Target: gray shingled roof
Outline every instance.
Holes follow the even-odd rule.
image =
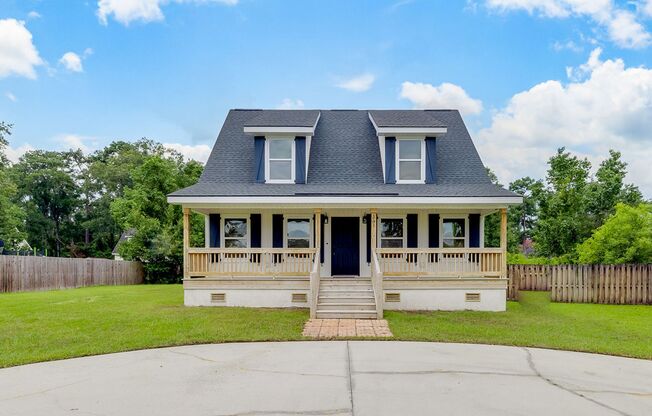
[[[367,196],[371,195],[457,197],[489,196],[508,197],[517,195],[491,183],[459,112],[455,110],[399,110],[403,114],[422,114],[408,117],[428,117],[446,124],[447,134],[437,138],[437,167],[435,184],[384,184],[378,140],[367,110],[322,110],[311,144],[307,184],[258,184],[254,182],[254,141],[252,136],[244,133],[242,128],[261,118],[281,118],[278,110],[231,110],[228,115],[211,153],[199,182],[195,185],[174,192],[171,196],[286,196],[331,195]],[[298,110],[285,110],[286,113]]]
[[[257,111],[257,115],[248,120],[244,124],[244,126],[251,127],[313,127],[319,115],[319,110],[247,110],[250,111]]]
[[[438,120],[430,112],[410,110],[371,110],[370,113],[378,127],[423,127],[427,128],[442,127],[446,127],[446,124]]]

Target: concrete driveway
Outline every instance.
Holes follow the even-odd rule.
[[[652,361],[526,348],[478,345],[426,343],[333,341],[327,342],[252,343],[189,346],[122,353],[0,369],[0,415],[242,415],[450,415],[652,415]]]

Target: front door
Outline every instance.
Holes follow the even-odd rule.
[[[331,217],[331,276],[355,276],[359,275],[359,236],[360,232],[359,223],[359,218],[355,217]]]

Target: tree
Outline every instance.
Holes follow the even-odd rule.
[[[538,254],[549,257],[559,256],[575,252],[575,246],[590,236],[593,223],[587,216],[587,183],[591,166],[589,161],[572,155],[561,147],[554,156],[549,159],[549,167],[546,179],[548,187],[541,195],[539,220],[535,232],[536,249]]]
[[[7,138],[11,133],[11,125],[0,121],[0,241],[4,242],[4,247],[15,249],[15,245],[24,239],[25,235],[23,231],[25,215],[24,211],[15,201],[17,194],[17,189],[16,185],[9,174],[10,164],[5,152],[8,142]]]
[[[79,197],[79,187],[75,182],[71,166],[76,152],[58,152],[37,150],[25,153],[12,169],[14,179],[17,185],[19,198],[25,207],[27,216],[26,229],[30,242],[53,250],[56,256],[61,256],[69,236],[62,232],[65,227],[68,232],[72,221],[72,215],[80,204]]]
[[[544,183],[540,180],[535,180],[529,177],[525,177],[514,181],[509,186],[509,190],[523,196],[523,203],[519,205],[509,207],[508,214],[508,236],[510,251],[513,253],[518,245],[523,245],[526,239],[533,237],[539,214],[539,208],[541,199],[544,192]]]
[[[591,237],[578,246],[577,250],[580,263],[594,264],[599,263],[611,264],[634,263],[652,263],[652,204],[640,204],[635,207],[620,203],[616,205],[615,214],[596,230]]]
[[[143,261],[147,282],[177,282],[181,274],[183,257],[182,213],[181,207],[167,204],[167,195],[175,190],[194,184],[198,179],[203,169],[200,163],[194,161],[184,162],[180,155],[173,152],[172,156],[153,155],[146,158],[143,164],[136,168],[132,176],[133,184],[124,190],[124,196],[111,202],[111,211],[118,224],[124,229],[135,229],[136,233],[132,238],[120,246],[120,255],[126,259]],[[192,244],[203,245],[204,219],[192,216]]]

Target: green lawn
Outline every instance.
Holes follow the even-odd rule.
[[[0,294],[0,367],[64,358],[145,348],[198,343],[299,340],[304,322],[308,317],[308,310],[291,310],[228,308],[183,308],[183,291],[180,285],[144,285],[140,286],[99,287],[47,292]],[[507,313],[475,312],[445,312],[417,313],[385,312],[396,339],[405,340],[488,343],[544,347],[606,353],[652,359],[652,307],[566,304],[550,304],[547,293],[524,292],[520,303],[509,302]]]

